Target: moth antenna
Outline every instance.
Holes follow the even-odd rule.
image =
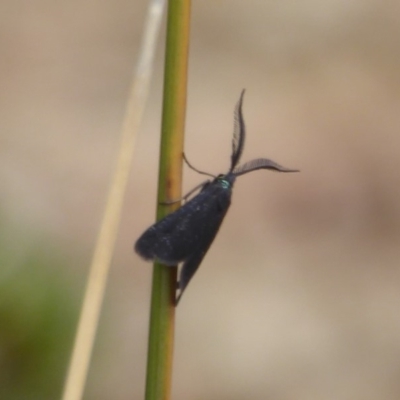
[[[255,159],[248,162],[234,169],[233,173],[236,177],[259,169],[267,169],[280,172],[299,172],[299,170],[286,168],[269,159],[259,158],[260,159]]]
[[[245,138],[245,125],[242,112],[242,106],[245,89],[243,89],[240,96],[239,100],[235,107],[234,116],[234,130],[233,134],[232,145],[231,166],[229,172],[233,171],[239,162],[244,148]]]
[[[183,158],[185,162],[188,166],[191,169],[200,174],[212,177],[212,178],[216,178],[216,176],[206,172],[202,171],[201,171],[196,168],[190,163],[186,157],[185,153],[183,153],[182,152]]]

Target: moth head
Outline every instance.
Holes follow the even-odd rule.
[[[224,188],[227,189],[233,188],[232,187],[236,178],[235,174],[229,173],[227,174],[221,174],[216,177],[215,182],[216,182]]]

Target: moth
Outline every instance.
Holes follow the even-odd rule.
[[[156,260],[165,265],[172,266],[183,263],[178,279],[176,291],[176,305],[177,305],[187,286],[197,270],[214,239],[231,204],[232,190],[237,177],[259,169],[265,169],[282,172],[298,172],[298,170],[285,168],[270,159],[260,158],[238,165],[244,148],[245,140],[245,125],[242,112],[242,108],[244,93],[243,89],[236,105],[234,113],[234,127],[230,165],[228,172],[217,176],[198,170],[190,164],[183,154],[183,159],[189,167],[200,174],[209,176],[214,179],[202,182],[182,198],[186,202],[178,209],[150,227],[140,236],[135,245],[135,251],[146,260]],[[187,201],[186,200],[199,189],[199,193]]]

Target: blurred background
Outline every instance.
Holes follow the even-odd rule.
[[[287,167],[300,169],[301,173],[288,175],[259,171],[238,179],[231,208],[219,234],[180,303],[177,313],[173,399],[265,400],[314,399],[398,399],[400,395],[400,206],[399,175],[400,159],[400,3],[386,0],[264,1],[193,1],[185,154],[196,167],[216,174],[228,170],[234,106],[243,87],[247,90],[243,109],[248,133],[243,161],[265,156]],[[120,128],[146,12],[146,0],[102,2],[74,1],[65,2],[0,0],[1,59],[0,136],[0,261],[0,399],[53,399],[60,398],[89,264],[116,159]],[[162,37],[147,110],[138,141],[118,242],[84,399],[142,399],[144,392],[151,267],[132,252],[133,241],[154,221],[158,162],[163,63]],[[184,192],[204,179],[185,169]]]

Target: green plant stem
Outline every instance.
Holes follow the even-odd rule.
[[[163,103],[162,130],[160,156],[157,219],[159,220],[179,206],[178,202],[170,206],[160,205],[163,201],[181,198],[182,162],[187,84],[187,74],[189,39],[190,13],[190,0],[169,0],[168,10]],[[148,356],[145,400],[165,400],[170,399],[171,393],[172,366],[174,336],[175,302],[177,267],[169,267],[155,263],[153,272],[150,324],[149,331]]]

